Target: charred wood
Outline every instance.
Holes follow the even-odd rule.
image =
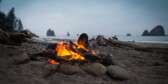
[[[85,48],[89,49],[89,48],[88,35],[85,33],[84,33],[80,35],[77,42],[79,43],[77,44],[81,44],[84,45]]]
[[[99,62],[101,59],[101,57],[88,53],[87,53],[83,55],[86,59],[87,60],[91,61],[92,62]]]

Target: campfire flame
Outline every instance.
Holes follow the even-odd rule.
[[[59,43],[57,46],[56,50],[57,52],[57,56],[72,56],[66,60],[74,60],[72,59],[77,60],[85,60],[85,58],[79,54],[74,52],[68,48],[68,44]],[[81,47],[80,46],[80,48],[81,48]]]
[[[62,42],[59,42],[55,50],[57,51],[57,56],[65,57],[67,61],[68,60],[85,60],[85,58],[81,55],[80,54],[75,52],[70,49],[69,50],[69,45],[71,44],[66,44]],[[88,49],[83,45],[82,41],[79,41],[79,43],[75,42],[76,46],[77,44],[77,49],[81,48],[87,51],[89,51],[89,49]],[[51,59],[50,62],[50,64],[59,64],[59,62],[55,62],[57,61]],[[93,51],[92,52],[93,54],[97,54]],[[67,57],[69,58],[66,58]]]

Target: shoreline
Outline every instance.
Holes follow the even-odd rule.
[[[117,38],[121,41],[131,42],[146,43],[159,44],[157,43],[162,44],[168,44],[168,36],[144,36],[146,37],[142,36],[117,36]],[[52,41],[57,41],[61,39],[62,41],[62,39],[66,41],[69,40],[73,40],[73,41],[78,39],[78,36],[48,36],[50,37],[44,36],[40,36],[40,40],[41,39]],[[96,40],[97,36],[89,36],[89,39],[95,38]],[[112,37],[108,36],[102,35],[107,39]]]

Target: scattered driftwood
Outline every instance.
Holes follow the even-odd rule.
[[[167,50],[168,52],[168,46],[162,47],[164,46],[152,46],[148,45],[138,44],[135,43],[122,41],[116,40],[112,39],[114,40],[110,39],[109,38],[109,42],[111,42],[111,44],[119,45],[124,46],[130,47],[135,49],[136,50],[146,51],[153,52],[167,53],[168,53]]]
[[[18,31],[13,31],[9,32],[3,31],[1,28],[0,30],[0,35],[1,39],[0,37],[0,43],[7,44],[16,45],[14,44],[19,45],[25,40],[25,38],[39,37],[33,33],[32,32],[28,30]]]
[[[27,29],[20,32],[25,34],[27,38],[38,37],[40,37],[34,33],[33,33],[29,30]]]
[[[25,40],[24,38],[25,42],[38,44],[45,45],[52,44],[52,43],[44,41],[42,41],[35,39],[25,38]]]

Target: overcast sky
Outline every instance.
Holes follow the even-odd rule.
[[[90,34],[88,35],[95,35],[99,34],[108,35],[127,35],[125,34],[130,33],[133,35],[141,35],[144,30],[148,28],[149,31],[157,25],[162,25],[165,29],[167,35],[168,33],[168,0],[1,0],[3,1],[0,6],[1,7],[0,9],[6,13],[12,8],[10,7],[15,7],[15,13],[17,17],[21,19],[24,26],[24,28],[26,28],[39,35],[46,35],[46,31],[50,28],[54,30],[56,35],[65,35],[68,31],[72,35],[76,35],[78,32],[79,34],[83,32]]]

